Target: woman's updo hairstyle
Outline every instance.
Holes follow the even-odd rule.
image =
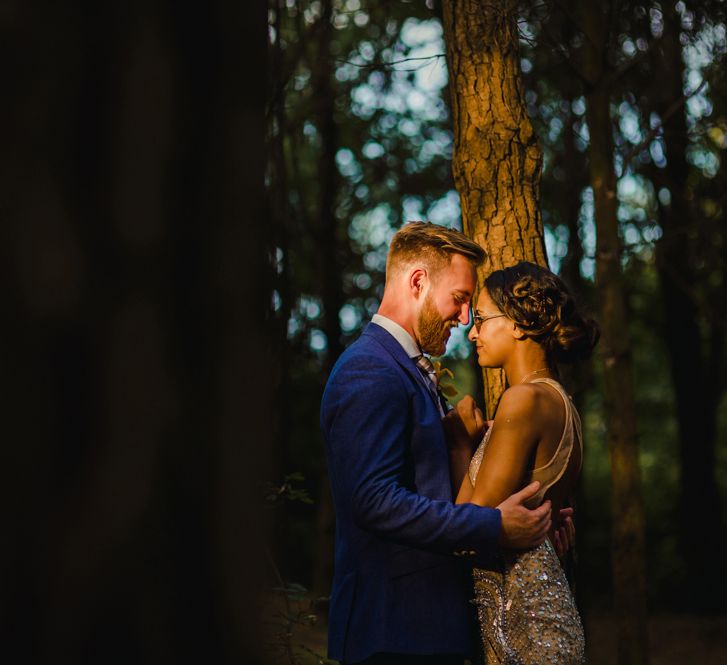
[[[583,318],[577,310],[575,302],[563,281],[549,270],[529,262],[521,262],[514,266],[495,271],[485,280],[486,289],[497,307],[521,329],[526,336],[543,345],[549,358],[558,363],[570,363],[589,357],[600,336],[598,327],[594,320]]]

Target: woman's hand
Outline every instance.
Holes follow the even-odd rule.
[[[481,441],[486,429],[486,422],[482,413],[471,396],[465,395],[457,404],[443,419],[443,426],[450,449],[465,450],[471,454],[474,447]]]

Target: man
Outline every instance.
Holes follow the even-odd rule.
[[[443,410],[431,364],[423,354],[442,355],[452,328],[469,322],[469,306],[476,284],[475,268],[484,258],[483,250],[461,233],[425,222],[413,222],[400,229],[392,240],[387,259],[385,291],[379,311],[358,340],[342,354],[331,373],[322,400],[321,421],[337,518],[335,569],[329,615],[329,656],[346,664],[460,663],[470,654],[472,643],[470,611],[471,585],[461,559],[486,558],[499,547],[528,548],[543,543],[551,523],[549,502],[530,512],[522,503],[537,491],[537,482],[508,499],[495,509],[453,504],[447,445],[442,424]]]

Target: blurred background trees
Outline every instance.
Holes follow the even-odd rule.
[[[719,2],[612,2],[552,2],[515,3],[523,100],[543,155],[540,205],[548,260],[592,311],[606,315],[602,285],[615,284],[620,316],[607,315],[610,330],[601,357],[567,376],[586,424],[586,460],[579,500],[579,598],[586,615],[613,608],[610,568],[611,526],[639,531],[638,492],[643,492],[646,582],[630,585],[651,611],[714,611],[725,586],[717,559],[722,549],[727,453],[727,405],[725,401],[725,197],[723,156],[727,141],[727,92],[723,63],[726,40],[724,8]],[[460,227],[462,215],[452,176],[454,85],[448,80],[441,6],[436,0],[386,3],[375,0],[277,0],[269,4],[269,41],[268,192],[275,236],[276,272],[273,302],[279,339],[276,371],[280,385],[275,444],[277,475],[300,470],[317,507],[298,506],[276,521],[276,541],[285,574],[325,593],[330,564],[331,521],[317,420],[319,398],[332,360],[358,333],[378,307],[388,239],[403,222],[417,218]],[[443,362],[453,370],[459,391],[483,393],[463,331],[452,340]],[[615,429],[640,448],[631,447],[631,475],[612,497],[607,433]],[[622,403],[632,386],[633,421],[623,429],[618,420],[629,417]],[[623,553],[614,551],[615,568],[623,562]],[[458,167],[463,182],[474,174]],[[610,236],[602,220],[611,219]]]
[[[262,546],[260,476],[268,476],[270,385],[268,228],[264,194],[264,143],[267,49],[265,4],[223,0],[200,4],[154,2],[54,3],[10,0],[0,13],[3,84],[0,168],[3,316],[1,361],[3,546],[0,555],[0,609],[4,663],[259,663],[257,623]]]

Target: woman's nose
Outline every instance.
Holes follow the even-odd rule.
[[[477,338],[478,334],[478,333],[476,329],[473,325],[469,332],[467,337],[471,342],[475,342]]]

